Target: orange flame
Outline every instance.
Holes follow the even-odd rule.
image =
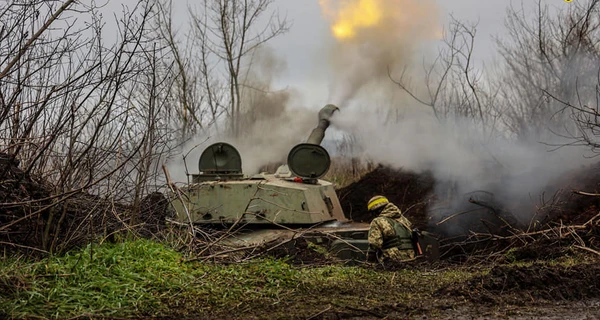
[[[341,40],[354,38],[358,29],[365,28],[377,25],[381,20],[383,15],[382,8],[379,0],[358,0],[344,1],[338,9],[334,9],[331,0],[320,0],[320,5],[324,12],[334,21],[331,27],[332,32],[335,37]]]
[[[357,94],[361,89],[370,85],[379,88],[379,81],[389,82],[389,72],[393,72],[403,65],[407,64],[424,41],[436,39],[438,29],[436,0],[318,0],[324,17],[330,22],[332,35],[337,41],[330,49],[331,58],[330,65],[341,78],[334,82],[331,87],[330,98],[342,105]]]

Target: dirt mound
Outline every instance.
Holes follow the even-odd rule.
[[[131,218],[132,207],[109,199],[81,191],[58,192],[50,183],[41,178],[32,176],[19,167],[19,162],[8,154],[0,153],[0,248],[6,252],[18,251],[22,253],[61,252],[85,245],[98,238],[111,238],[121,231],[138,231],[144,236],[150,236],[163,226],[167,211],[167,200],[161,193],[153,193],[140,201],[140,220],[133,229],[129,226]]]
[[[488,274],[476,277],[462,284],[440,290],[437,294],[454,296],[458,295],[466,297],[474,301],[479,301],[491,303],[509,302],[518,304],[536,299],[555,301],[560,300],[577,300],[600,297],[600,278],[596,276],[600,270],[600,266],[594,263],[576,265],[568,267],[560,265],[538,264],[527,266],[501,265],[493,267]]]
[[[520,247],[517,247],[513,244],[505,244],[505,247],[512,246],[513,248],[499,259],[499,262],[504,262],[508,263],[517,262],[532,262],[544,260],[552,260],[559,259],[573,252],[572,243],[572,238],[557,239],[547,238],[541,238],[541,239],[529,242]],[[590,238],[584,236],[581,240]]]
[[[577,241],[584,241],[585,245],[596,250],[600,249],[599,225],[600,219],[589,220],[597,215],[600,208],[600,196],[594,196],[575,194],[573,190],[596,194],[600,193],[600,163],[566,172],[549,183],[544,190],[550,190],[546,194],[531,196],[527,206],[516,203],[501,206],[494,202],[494,195],[484,190],[468,194],[464,200],[466,206],[463,210],[449,211],[442,216],[435,217],[436,210],[447,205],[449,194],[434,194],[434,183],[437,190],[446,190],[440,181],[435,181],[430,173],[417,173],[380,166],[363,176],[360,180],[337,191],[346,217],[354,221],[369,222],[374,218],[366,209],[366,203],[374,195],[383,194],[400,207],[405,214],[418,228],[434,232],[441,241],[442,258],[457,262],[468,261],[472,258],[502,262],[505,255],[493,254],[513,248],[511,259],[518,261],[531,261],[559,257]],[[515,216],[528,216],[533,217],[531,221],[516,221]],[[573,230],[568,228],[575,225]]]
[[[41,245],[42,240],[40,236],[43,233],[47,214],[42,214],[51,203],[52,188],[41,179],[37,179],[22,170],[19,166],[19,161],[13,157],[5,153],[0,153],[0,240],[4,249],[8,244],[8,249],[14,249],[16,244],[37,247]]]
[[[598,213],[600,206],[600,197],[587,195],[578,194],[573,192],[582,192],[590,194],[600,194],[600,162],[595,164],[583,167],[566,172],[550,184],[552,188],[560,190],[550,199],[542,212],[542,216],[548,222],[554,222],[568,224],[582,224],[586,222]]]
[[[51,187],[41,179],[37,179],[22,170],[19,166],[20,162],[13,157],[5,153],[0,153],[0,200],[2,204],[2,208],[14,208],[14,206],[10,206],[11,202],[23,201],[37,199],[43,199],[47,197],[51,194]],[[11,211],[7,209],[6,211]]]
[[[366,206],[369,199],[376,195],[385,195],[388,199],[399,207],[405,215],[417,227],[423,229],[427,226],[428,222],[426,212],[429,203],[432,197],[432,193],[434,186],[434,180],[431,173],[418,173],[406,171],[401,169],[397,170],[386,166],[379,166],[374,170],[366,174],[358,181],[338,190],[337,193],[341,203],[342,208],[347,218],[359,222],[369,222],[375,217],[367,211]]]
[[[167,216],[169,215],[169,199],[163,194],[159,192],[153,192],[141,200],[139,213],[140,219],[144,224],[140,232],[142,234],[146,236],[150,236],[158,232],[164,228]]]
[[[6,207],[0,208],[1,229],[0,234],[1,248],[11,251],[17,251],[30,253],[46,251],[57,252],[63,252],[76,247],[80,247],[98,238],[112,237],[120,230],[127,230],[125,214],[128,207],[90,194],[80,192],[77,193],[49,198],[33,199],[28,203],[22,203],[28,200],[16,200],[12,197],[12,203],[19,203],[14,207]]]

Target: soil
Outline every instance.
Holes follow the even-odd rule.
[[[384,195],[401,209],[403,213],[417,228],[424,229],[428,226],[428,220],[426,212],[429,204],[433,198],[434,179],[431,173],[418,173],[382,166],[380,166],[375,169],[364,176],[358,181],[338,190],[338,195],[343,211],[348,219],[358,222],[370,222],[375,216],[367,211],[366,205],[371,197],[378,195]]]
[[[600,163],[591,165],[567,172],[551,183],[562,191],[557,196],[554,202],[556,205],[551,207],[547,215],[548,221],[559,223],[572,224],[580,224],[584,223],[597,214],[598,214],[600,206],[600,197],[596,196],[587,196],[574,193],[573,191],[581,191],[593,194],[600,194]]]
[[[499,265],[492,268],[488,274],[475,277],[467,282],[438,291],[438,295],[462,296],[474,302],[491,304],[506,303],[517,305],[525,305],[537,301],[579,301],[589,299],[600,298],[600,278],[596,277],[600,270],[600,266],[596,262],[592,263],[583,263],[567,267],[560,265],[550,265],[546,263],[538,263],[523,266],[513,265]]]
[[[408,268],[423,269],[423,276],[436,272],[430,270],[459,268],[466,261],[476,262],[475,253],[484,257],[478,267],[487,270],[465,282],[456,283],[436,291],[428,298],[416,304],[397,302],[384,306],[369,305],[359,310],[338,305],[329,305],[329,310],[314,308],[314,319],[477,319],[596,319],[600,314],[600,285],[598,255],[592,251],[600,249],[600,224],[597,217],[600,206],[600,197],[579,195],[571,191],[576,190],[591,193],[600,193],[600,163],[566,173],[551,183],[553,188],[559,191],[552,197],[550,205],[539,211],[540,226],[532,231],[553,228],[558,231],[538,236],[520,238],[500,237],[484,239],[477,238],[468,246],[460,244],[471,236],[444,239],[444,246],[456,248],[437,265],[407,264],[385,268],[391,272]],[[407,217],[424,230],[431,228],[425,212],[438,197],[433,193],[435,182],[429,173],[420,174],[380,166],[356,182],[337,191],[346,216],[354,221],[369,222],[375,217],[370,216],[365,207],[370,197],[379,194],[384,195],[401,208]],[[591,257],[591,261],[583,260],[572,265],[557,264],[552,261],[580,255]],[[568,225],[580,227],[586,224],[584,229],[571,229],[563,235],[557,230]],[[593,249],[589,251],[579,250],[574,246],[582,246]],[[475,266],[473,272],[478,272]]]
[[[58,253],[86,245],[91,241],[101,238],[113,238],[121,231],[134,230],[143,236],[150,237],[164,227],[168,203],[164,195],[157,193],[152,193],[140,201],[139,212],[140,223],[133,229],[127,226],[131,218],[132,206],[120,203],[81,191],[61,192],[42,178],[30,174],[22,169],[19,162],[6,153],[0,153],[0,249],[5,253],[17,253],[37,256],[44,252]]]
[[[467,281],[451,285],[429,295],[422,295],[422,289],[406,287],[387,287],[379,293],[379,297],[369,297],[373,292],[373,287],[357,291],[349,288],[347,292],[325,290],[313,296],[291,296],[282,301],[280,307],[270,308],[258,304],[251,307],[241,308],[240,313],[214,314],[207,318],[259,319],[458,319],[596,319],[600,313],[600,281],[596,276],[600,268],[597,261],[567,267],[542,262],[524,266],[502,264],[491,268],[486,274],[474,277]],[[422,271],[424,285],[431,282],[438,268]],[[413,290],[417,298],[400,294]],[[356,304],[357,298],[364,301]],[[479,272],[477,268],[473,268],[472,272]]]
[[[287,319],[324,319],[328,320],[347,319],[359,320],[374,319],[412,319],[426,320],[430,319],[453,320],[472,320],[479,319],[483,320],[502,319],[525,320],[560,320],[564,319],[579,320],[596,319],[600,313],[600,301],[594,300],[565,303],[539,303],[524,307],[518,307],[507,305],[490,306],[474,304],[470,304],[449,300],[429,306],[425,306],[413,309],[405,307],[392,307],[373,310],[343,307],[344,306],[335,307],[315,317],[291,317]],[[251,317],[248,319],[269,319],[261,317]]]
[[[19,245],[38,247],[41,245],[41,231],[43,228],[46,214],[39,217],[25,218],[29,213],[42,210],[51,203],[47,200],[51,193],[51,186],[45,184],[43,180],[31,176],[22,170],[19,166],[20,162],[8,154],[4,153],[0,153],[0,204],[0,225],[2,228],[0,231],[0,240],[4,243],[13,243]],[[11,226],[6,226],[16,220],[24,220],[19,223],[15,223]],[[13,250],[15,246],[7,246],[4,250]]]

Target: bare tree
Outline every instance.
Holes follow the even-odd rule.
[[[276,12],[269,11],[272,0],[221,1],[209,0],[202,1],[197,7],[187,9],[191,18],[190,25],[181,27],[188,31],[177,30],[173,20],[173,2],[169,0],[154,0],[157,14],[153,22],[153,31],[169,52],[161,59],[162,63],[173,65],[170,76],[174,77],[174,85],[168,97],[174,117],[174,125],[180,132],[180,142],[186,141],[200,131],[206,132],[212,129],[220,130],[219,126],[221,122],[228,126],[230,134],[238,135],[241,124],[240,118],[244,111],[243,100],[250,96],[243,91],[256,89],[249,76],[253,68],[258,49],[271,39],[287,31],[288,25],[285,19],[281,20]]]
[[[157,177],[159,159],[168,154],[172,145],[169,140],[172,130],[167,124],[170,120],[168,108],[159,103],[173,85],[170,77],[162,77],[171,71],[159,68],[158,60],[165,49],[155,46],[156,38],[148,38],[149,30],[148,22],[153,14],[153,3],[141,0],[124,7],[121,15],[116,17],[117,39],[104,38],[105,23],[95,5],[74,1],[41,1],[10,1],[0,5],[0,151],[11,163],[20,162],[19,173],[10,175],[10,166],[3,166],[0,175],[4,192],[0,204],[0,237],[11,239],[24,232],[13,230],[25,221],[43,222],[42,226],[26,232],[28,241],[50,251],[65,249],[78,232],[86,237],[101,230],[81,230],[88,221],[106,221],[108,215],[126,224],[136,215],[118,216],[118,212],[97,204],[106,202],[115,204],[121,201],[134,201],[133,211],[138,210],[139,200],[151,187],[158,187],[159,181],[151,185],[150,180]],[[21,182],[31,178],[44,184],[38,193],[20,192]],[[81,216],[72,216],[70,211],[78,206],[82,206]],[[85,196],[85,204],[77,203],[78,196]]]
[[[390,79],[412,98],[424,106],[431,109],[432,113],[438,120],[448,121],[457,117],[464,119],[471,119],[481,127],[484,133],[491,135],[496,129],[498,114],[495,110],[494,105],[497,95],[483,78],[483,70],[476,68],[473,54],[475,46],[477,24],[467,24],[456,19],[452,18],[438,53],[433,62],[429,64],[423,63],[424,85],[424,90],[418,90],[413,87],[405,69],[398,77],[390,73]]]
[[[474,68],[473,53],[476,37],[476,25],[469,25],[453,19],[442,47],[435,61],[429,65],[424,65],[425,83],[425,97],[410,86],[410,82],[404,73],[397,78],[390,74],[392,80],[417,101],[431,109],[438,119],[458,116],[477,120],[490,136],[496,133],[522,140],[543,141],[560,137],[576,137],[578,141],[590,139],[590,120],[589,107],[594,101],[597,89],[594,85],[597,75],[600,52],[600,42],[599,0],[591,0],[570,4],[567,9],[553,13],[548,4],[538,0],[534,16],[530,15],[524,7],[509,7],[506,23],[508,36],[496,39],[502,60],[494,73],[488,70]],[[587,134],[580,131],[587,126]],[[566,108],[578,104],[578,108]]]
[[[224,106],[230,121],[230,132],[235,136],[240,135],[240,120],[242,97],[246,79],[244,71],[252,66],[251,58],[255,50],[268,41],[288,30],[288,25],[285,19],[282,20],[276,12],[267,13],[272,0],[234,0],[230,1],[204,0],[199,10],[192,13],[194,35],[200,45],[200,53],[199,60],[211,112],[215,112],[220,106]],[[227,95],[219,96],[215,91],[226,89]],[[219,73],[225,73],[224,81],[220,82]],[[264,14],[270,14],[265,19]]]
[[[589,105],[594,96],[595,89],[593,85],[597,70],[600,56],[600,35],[599,0],[582,1],[568,4],[567,9],[552,13],[547,3],[538,0],[535,16],[530,16],[523,7],[518,8],[512,7],[508,10],[507,26],[509,37],[497,40],[503,60],[504,69],[499,86],[502,103],[503,122],[509,130],[522,139],[532,139],[538,141],[550,135],[576,135],[577,125],[571,120],[572,114],[564,105],[554,99],[550,99],[544,92],[550,92],[556,97],[568,102]]]
[[[174,113],[173,118],[173,127],[180,131],[179,141],[183,142],[196,134],[199,130],[203,130],[215,123],[219,115],[217,110],[222,109],[213,103],[215,95],[212,89],[212,84],[205,81],[206,77],[202,76],[204,67],[198,64],[195,59],[196,43],[189,32],[184,38],[180,39],[180,34],[175,28],[173,20],[173,6],[172,1],[164,0],[156,0],[155,5],[157,13],[153,21],[153,31],[162,44],[168,49],[160,61],[170,69],[168,76],[174,79],[171,93],[166,97],[171,103],[170,111]]]

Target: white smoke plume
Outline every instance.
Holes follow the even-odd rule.
[[[584,156],[589,152],[583,148],[561,148],[557,150],[544,144],[513,141],[502,138],[488,139],[471,120],[463,119],[448,121],[440,121],[426,113],[404,104],[405,113],[398,121],[390,122],[383,114],[370,107],[352,107],[344,109],[332,119],[332,125],[357,137],[360,152],[356,155],[379,163],[406,170],[420,172],[431,171],[438,182],[436,194],[451,197],[447,199],[442,198],[437,205],[444,207],[438,211],[430,213],[436,222],[445,216],[470,208],[469,198],[475,198],[489,203],[493,202],[495,206],[511,212],[520,223],[527,224],[532,217],[543,193],[549,198],[563,186],[548,185],[567,171],[590,163],[594,160]]]
[[[256,121],[254,124],[245,129],[245,134],[238,138],[233,138],[229,135],[216,133],[212,135],[198,136],[182,147],[182,154],[187,154],[186,161],[188,173],[193,174],[198,173],[198,161],[203,150],[210,145],[217,142],[225,142],[233,145],[239,151],[242,161],[242,169],[245,175],[257,174],[262,166],[272,163],[285,163],[287,155],[293,146],[306,140],[312,127],[316,126],[316,111],[299,107],[285,109],[278,115]],[[175,159],[168,167],[174,181],[187,182],[185,168],[179,159]]]
[[[324,16],[331,18],[332,34],[338,40],[332,50],[332,68],[337,76],[332,83],[330,97],[340,105],[341,112],[332,119],[333,126],[353,136],[358,143],[359,156],[397,168],[420,172],[431,171],[438,182],[436,193],[443,197],[435,207],[444,207],[439,211],[429,212],[436,219],[470,208],[469,199],[475,199],[511,213],[519,223],[527,224],[535,213],[541,194],[551,197],[559,188],[548,184],[567,171],[592,162],[586,148],[555,148],[527,136],[518,141],[490,135],[482,130],[481,124],[471,119],[450,116],[440,121],[414,100],[399,95],[382,107],[372,102],[382,100],[393,84],[388,75],[401,67],[414,64],[417,51],[426,42],[440,34],[434,3],[426,1],[376,0],[351,0],[347,1],[321,0]],[[355,12],[372,12],[366,9],[375,9],[376,22],[369,24]],[[542,142],[550,144],[565,144],[565,139],[555,136]],[[461,226],[451,226],[453,232],[461,232]]]
[[[348,1],[330,0],[319,0],[324,15],[331,23],[332,34],[338,40],[329,51],[330,64],[336,78],[330,85],[330,102],[335,104],[344,105],[358,93],[383,86],[389,86],[388,71],[393,72],[408,64],[424,40],[439,38],[441,29],[438,20],[438,10],[432,0],[352,0]]]
[[[203,135],[199,135],[182,147],[182,155],[186,155],[186,162],[188,173],[193,174],[198,173],[198,161],[204,149],[213,143],[224,142],[232,144],[239,151],[242,161],[242,169],[244,174],[251,175],[259,172],[261,167],[273,163],[285,163],[288,153],[294,145],[305,141],[313,128],[317,125],[317,112],[296,104],[298,93],[291,89],[277,90],[272,87],[272,82],[286,67],[284,63],[274,55],[272,49],[268,47],[260,47],[250,63],[251,68],[246,74],[244,81],[242,100],[242,113],[239,117],[241,133],[238,137],[233,137],[228,130],[218,131],[214,129]],[[180,159],[174,159],[168,166],[169,170],[174,181],[187,182],[185,166]]]
[[[461,211],[470,205],[467,200],[471,197],[482,199],[513,213],[520,222],[527,223],[534,213],[541,194],[551,195],[559,189],[548,184],[566,171],[591,163],[593,159],[586,158],[587,150],[583,148],[562,148],[551,152],[552,147],[535,140],[516,141],[485,134],[473,119],[457,118],[438,119],[412,100],[395,93],[391,102],[382,93],[398,92],[400,88],[394,87],[388,76],[404,66],[413,64],[419,48],[428,41],[439,36],[439,25],[435,6],[432,1],[394,0],[320,0],[323,11],[332,24],[332,32],[338,41],[331,49],[331,67],[335,76],[330,85],[330,102],[338,105],[342,110],[332,118],[332,126],[356,138],[356,155],[397,168],[419,172],[431,171],[438,182],[436,193],[447,197],[439,200],[443,210],[430,212],[435,219]],[[273,74],[283,67],[269,54],[254,64],[263,66],[253,74],[254,86],[264,90],[248,91],[244,98],[247,112],[244,119],[245,134],[237,139],[213,135],[189,156],[188,170],[196,172],[196,163],[202,150],[212,142],[223,141],[232,143],[241,153],[244,172],[248,174],[256,173],[261,166],[271,162],[284,162],[288,152],[295,144],[304,141],[316,123],[316,110],[292,106],[295,93],[288,91],[272,91],[270,86]],[[171,169],[178,181],[186,181],[181,170]],[[558,139],[543,141],[552,144],[565,143]],[[187,149],[206,139],[200,136]],[[460,232],[461,226],[452,226],[453,231]],[[362,19],[369,15],[373,20]]]

